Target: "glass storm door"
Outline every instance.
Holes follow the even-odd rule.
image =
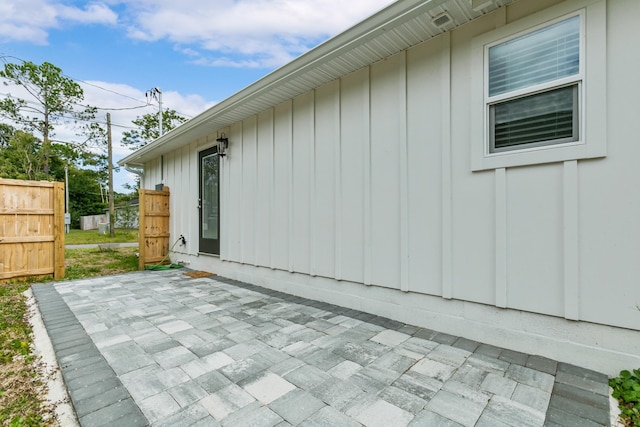
[[[219,255],[220,251],[220,200],[219,196],[220,172],[220,166],[219,157],[217,153],[217,147],[213,147],[199,153],[199,218],[200,222],[199,231],[199,252]]]

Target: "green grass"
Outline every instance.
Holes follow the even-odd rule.
[[[138,229],[115,229],[115,235],[112,239],[108,233],[103,235],[99,234],[97,230],[81,230],[71,229],[69,233],[65,235],[65,245],[74,244],[92,244],[113,243],[138,242]]]
[[[136,256],[137,248],[133,248],[95,249],[67,249],[65,252],[65,280],[71,280],[99,276],[111,275],[134,271],[138,270],[138,257]]]
[[[26,317],[26,300],[22,293],[31,285],[27,283],[17,283],[9,284],[0,284],[0,425],[7,426],[44,426],[49,424],[44,420],[51,411],[42,404],[41,397],[44,385],[38,376],[33,364],[34,358],[31,352],[31,328]]]

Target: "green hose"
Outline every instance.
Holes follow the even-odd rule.
[[[145,270],[157,271],[181,268],[184,267],[180,264],[174,264],[172,263],[164,265],[163,264],[167,259],[177,243],[183,239],[181,235],[174,243],[171,247],[168,252],[158,264],[145,266]]]

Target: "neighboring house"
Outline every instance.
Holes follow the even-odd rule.
[[[161,181],[171,189],[171,241],[183,234],[188,241],[173,258],[188,261],[190,266],[267,287],[376,314],[455,335],[586,366],[609,374],[640,366],[640,99],[639,73],[640,3],[636,0],[401,0],[270,74],[122,160],[120,164],[145,169],[141,188],[152,189]]]

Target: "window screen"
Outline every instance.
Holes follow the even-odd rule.
[[[488,51],[488,91],[489,149],[490,153],[547,145],[578,141],[579,120],[580,66],[580,16],[574,16],[567,19],[490,47]]]
[[[579,15],[566,20],[489,48],[489,97],[548,82],[579,73],[580,59],[580,26]]]

